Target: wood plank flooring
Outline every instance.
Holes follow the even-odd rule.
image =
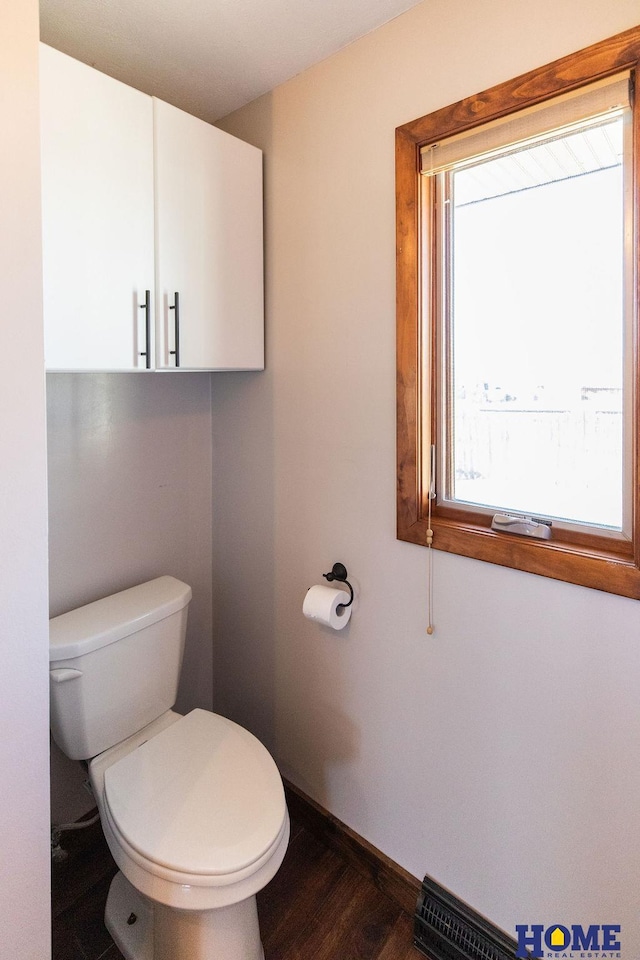
[[[282,867],[271,882],[257,897],[266,960],[419,960],[423,955],[412,946],[412,917],[337,852],[324,845],[304,824],[293,821],[289,848]],[[103,921],[104,906],[110,881],[116,870],[98,825],[64,835],[63,845],[69,852],[69,860],[52,866],[53,960],[122,960],[122,956],[111,940]]]

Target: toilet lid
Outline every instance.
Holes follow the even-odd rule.
[[[194,710],[112,765],[105,772],[105,797],[115,824],[127,842],[147,859],[178,872],[208,875],[232,874],[249,866],[265,854],[277,839],[287,814],[282,782],[274,761],[264,746],[250,733],[230,720],[203,710]]]

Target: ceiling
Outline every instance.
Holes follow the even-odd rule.
[[[165,100],[212,123],[417,4],[418,0],[40,0],[41,37],[44,42],[126,83]]]

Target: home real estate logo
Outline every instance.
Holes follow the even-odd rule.
[[[529,925],[516,925],[518,947],[515,956],[519,958],[555,958],[559,960],[563,958],[575,958],[575,960],[613,960],[621,957],[620,924],[591,924],[586,929],[582,926],[574,924],[570,927],[560,924],[555,924],[546,928],[540,923]]]

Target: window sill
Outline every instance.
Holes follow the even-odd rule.
[[[493,531],[486,525],[458,519],[432,516],[431,525],[433,536],[433,548],[555,579],[640,600],[640,568],[636,560],[629,555],[631,549],[620,543],[620,551],[605,549],[565,542],[561,540],[541,541]],[[426,541],[428,525],[426,518],[412,521],[398,526],[398,539],[424,545]]]

